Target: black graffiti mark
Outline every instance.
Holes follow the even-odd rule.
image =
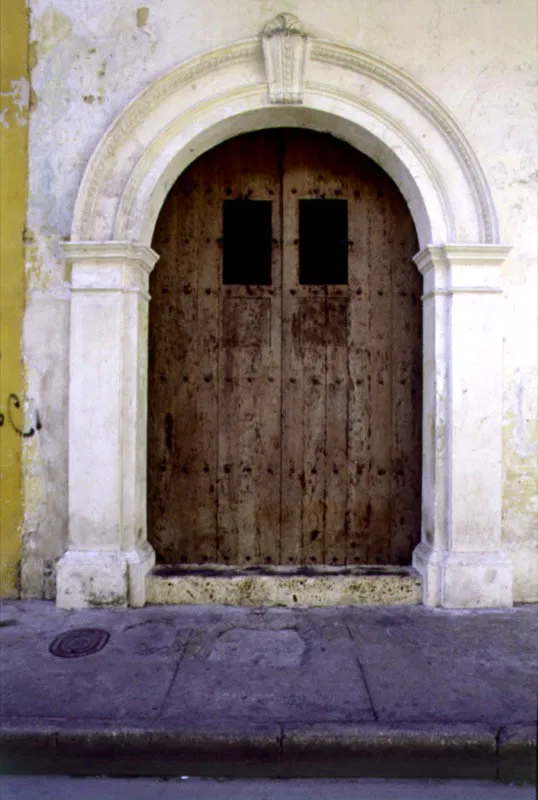
[[[17,434],[24,438],[29,438],[35,435],[37,431],[41,430],[42,426],[38,411],[36,411],[36,418],[35,427],[31,427],[29,431],[24,431],[17,426],[12,415],[12,408],[19,409],[21,408],[21,403],[17,395],[13,393],[10,393],[8,398],[7,407],[7,417],[11,426]],[[0,412],[0,427],[2,427],[6,421],[4,413]]]

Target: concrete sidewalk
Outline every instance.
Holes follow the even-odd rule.
[[[318,609],[265,609],[210,606],[152,606],[141,609],[58,610],[48,601],[3,602],[0,632],[1,680],[0,754],[3,772],[127,775],[191,775],[281,777],[410,777],[531,780],[535,764],[537,701],[538,615],[535,605],[504,611],[453,612],[412,607],[365,607]],[[100,652],[66,659],[52,654],[48,649],[58,634],[79,628],[98,628],[110,635]],[[91,633],[70,642],[75,649],[92,643]]]

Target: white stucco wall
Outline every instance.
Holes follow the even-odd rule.
[[[38,409],[44,425],[39,436],[26,443],[26,503],[24,589],[27,594],[52,596],[53,580],[42,577],[65,548],[67,529],[67,389],[69,282],[58,241],[69,237],[76,193],[89,157],[111,122],[142,89],[180,62],[211,49],[259,35],[264,24],[282,10],[297,14],[311,35],[345,43],[382,57],[410,73],[453,112],[484,168],[498,212],[502,243],[514,247],[503,268],[504,308],[504,470],[503,525],[504,547],[514,561],[515,601],[537,600],[536,503],[537,426],[536,343],[537,160],[535,127],[536,9],[534,0],[473,0],[465,4],[422,0],[345,0],[323,3],[313,0],[247,0],[198,0],[146,0],[144,7],[126,0],[31,0],[32,110],[30,129],[30,194],[28,218],[28,301],[23,339],[30,407]]]

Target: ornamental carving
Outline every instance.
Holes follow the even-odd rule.
[[[308,53],[309,39],[304,28],[295,15],[287,13],[283,13],[278,15],[263,28],[262,35],[262,40],[266,69],[270,103],[302,103],[305,80],[305,72]]]

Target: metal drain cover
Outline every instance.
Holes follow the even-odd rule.
[[[97,628],[78,628],[64,632],[54,639],[49,648],[50,652],[55,656],[63,658],[74,658],[81,657],[93,654],[104,648],[110,637],[109,631]]]

